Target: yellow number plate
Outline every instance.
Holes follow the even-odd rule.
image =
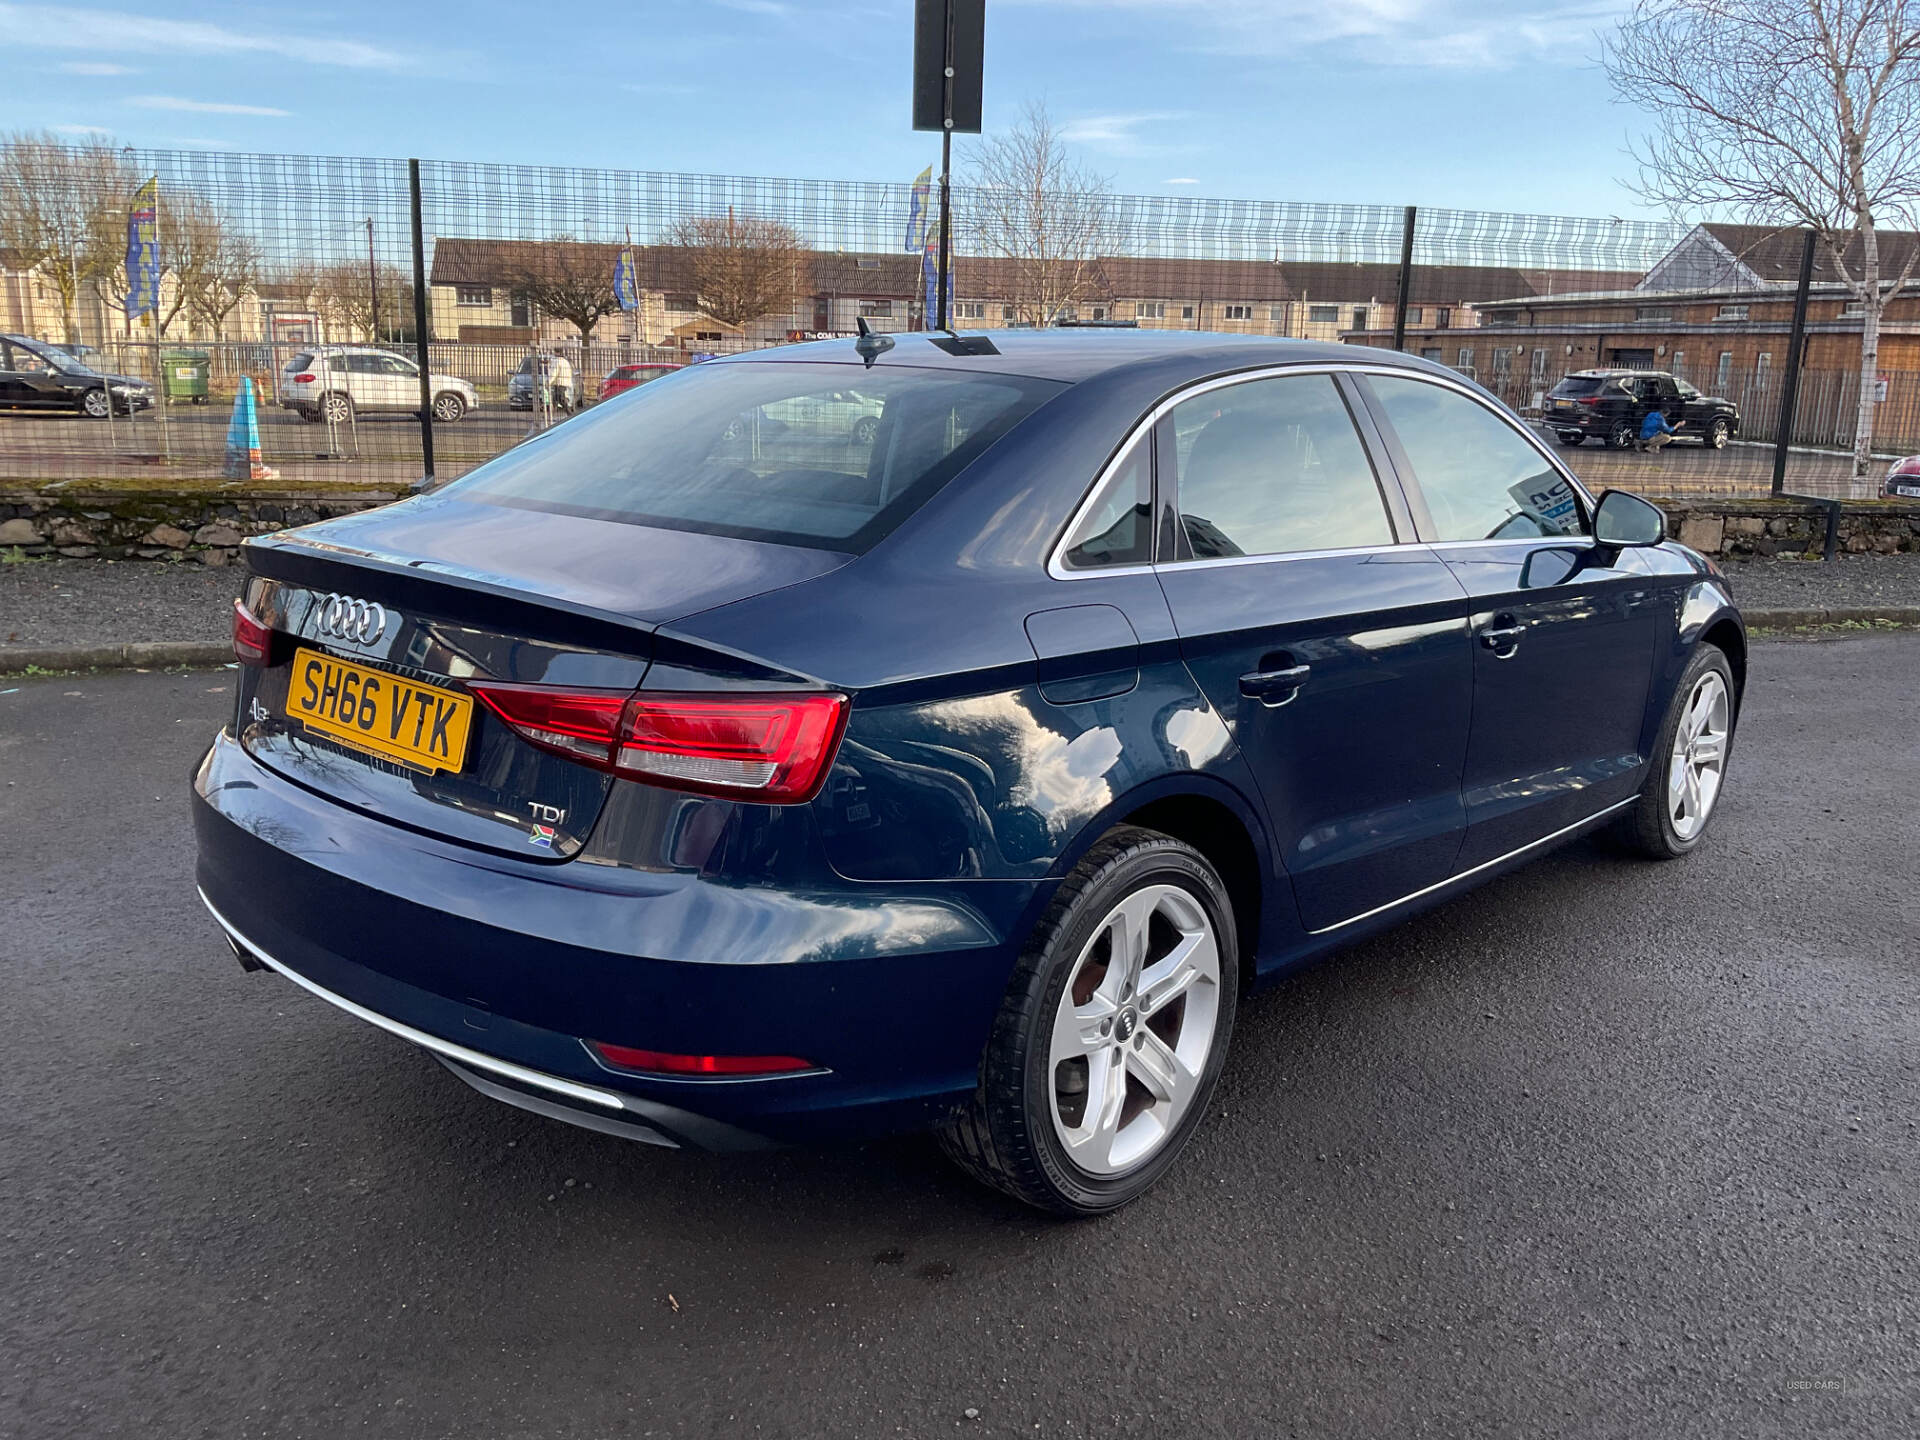
[[[421,769],[458,771],[464,762],[472,712],[471,698],[311,651],[302,651],[294,662],[287,704],[288,714],[321,733],[359,749]]]

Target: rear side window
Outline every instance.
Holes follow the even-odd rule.
[[[1177,404],[1169,417],[1181,522],[1193,557],[1204,559],[1391,544],[1394,539],[1372,466],[1332,377],[1323,374],[1262,379],[1205,392]]]
[[[286,368],[293,371],[305,371],[312,365],[313,357],[311,353],[303,353],[293,356]]]
[[[630,399],[571,421],[495,459],[452,487],[466,499],[638,524],[858,553],[875,543],[1064,385],[1023,376],[801,363],[713,363],[681,370],[640,386]]]
[[[1407,454],[1441,542],[1505,538],[1557,537],[1587,533],[1577,495],[1565,479],[1525,437],[1488,407],[1459,392],[1423,381],[1375,374],[1368,379]]]
[[[1151,557],[1151,437],[1143,437],[1105,484],[1093,504],[1070,533],[1061,557],[1068,568],[1079,569],[1147,562]]]

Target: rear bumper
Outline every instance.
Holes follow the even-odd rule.
[[[315,996],[433,1053],[482,1092],[543,1114],[657,1143],[713,1150],[855,1138],[938,1125],[971,1092],[987,1035],[1013,965],[1016,946],[984,917],[1008,912],[1009,894],[974,906],[969,882],[902,887],[849,884],[835,894],[787,897],[788,912],[770,917],[765,891],[687,874],[668,875],[579,862],[537,863],[475,851],[360,814],[311,793],[261,766],[223,731],[195,774],[193,801],[201,898],[233,941]],[[792,1054],[820,1067],[808,1074],[739,1080],[642,1077],[606,1070],[584,1046],[587,1038],[683,1054]],[[795,944],[794,914],[818,913],[816,944]],[[660,959],[660,950],[703,945],[700,958]],[[649,910],[675,922],[649,929]],[[691,905],[703,919],[690,931],[684,921]],[[755,944],[779,934],[778,954]]]

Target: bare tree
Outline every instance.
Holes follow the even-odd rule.
[[[331,262],[317,268],[313,276],[314,306],[329,324],[378,342],[381,336],[375,329],[393,335],[398,327],[377,321],[412,317],[412,282],[405,272],[390,264],[377,267],[377,292],[364,262],[356,258]]]
[[[1640,193],[1675,208],[1724,207],[1749,222],[1814,228],[1862,309],[1861,382],[1854,455],[1855,477],[1865,476],[1871,447],[1880,325],[1885,303],[1910,277],[1920,245],[1890,279],[1885,273],[1879,231],[1890,224],[1914,228],[1920,196],[1920,0],[1639,0],[1608,44],[1605,61],[1617,93],[1652,112],[1655,131],[1640,153]]]
[[[76,304],[84,289],[124,260],[126,212],[139,182],[117,149],[104,139],[71,146],[49,132],[14,132],[0,139],[0,245],[14,251],[22,268],[32,269],[59,300],[66,341],[80,340]]]
[[[221,336],[228,316],[261,281],[262,253],[258,241],[231,218],[194,195],[178,206],[181,211],[172,260],[177,286],[191,323],[217,341]],[[166,232],[162,231],[163,259],[167,258]]]
[[[798,234],[783,223],[751,216],[738,216],[730,206],[725,215],[684,217],[670,231],[670,241],[687,252],[696,301],[706,314],[736,328],[764,315],[790,311],[797,293],[802,246]]]
[[[955,197],[954,242],[993,262],[1001,300],[1013,307],[1016,320],[1038,326],[1052,325],[1068,310],[1097,292],[1100,256],[1116,249],[1115,214],[1108,180],[1086,169],[1068,153],[1043,103],[1028,102],[1022,121],[1006,133],[981,142],[966,164],[969,191]]]
[[[510,248],[500,280],[510,290],[523,294],[539,311],[573,325],[579,334],[583,358],[597,322],[620,308],[613,288],[617,246],[583,243],[563,235],[550,242],[524,244]]]

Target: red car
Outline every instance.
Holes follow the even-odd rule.
[[[1896,461],[1890,468],[1885,479],[1884,493],[1887,498],[1920,498],[1920,454]]]
[[[607,399],[683,367],[679,363],[667,362],[647,362],[621,365],[609,372],[602,382],[600,399]]]

